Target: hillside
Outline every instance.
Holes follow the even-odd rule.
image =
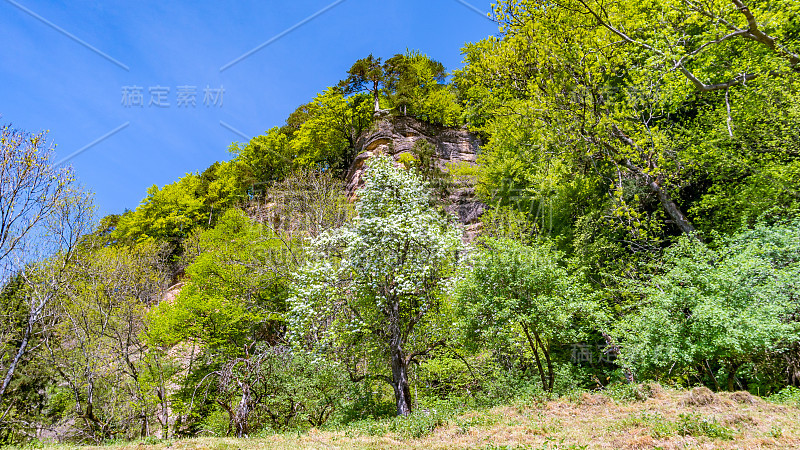
[[[613,2],[500,0],[492,10],[499,34],[463,46],[463,67],[453,71],[419,51],[361,58],[265,133],[229,145],[229,157],[163,186],[152,186],[136,208],[94,220],[92,197],[55,158],[44,135],[3,127],[0,185],[0,262],[6,266],[0,297],[0,445],[81,444],[162,440],[181,445],[402,445],[533,446],[681,447],[792,446],[798,443],[796,408],[769,402],[797,402],[800,373],[800,6],[796,0],[620,1]]]

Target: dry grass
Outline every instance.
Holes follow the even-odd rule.
[[[375,449],[398,448],[424,449],[477,448],[493,449],[508,448],[552,449],[581,448],[597,449],[706,448],[739,449],[762,448],[800,448],[800,408],[772,404],[743,392],[715,394],[706,390],[678,391],[651,386],[647,388],[648,398],[642,401],[618,402],[600,394],[583,394],[564,399],[526,406],[508,406],[472,412],[451,419],[426,436],[416,439],[406,439],[391,433],[379,436],[369,436],[356,429],[337,431],[314,430],[300,434],[286,434],[252,439],[210,438],[189,439],[151,445],[136,442],[114,447],[126,449],[217,449],[286,448]]]

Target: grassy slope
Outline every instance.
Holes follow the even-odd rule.
[[[600,394],[583,394],[546,402],[486,409],[455,416],[426,425],[433,430],[424,434],[412,426],[399,433],[386,431],[377,420],[373,428],[363,423],[336,431],[318,430],[246,439],[218,438],[199,438],[156,443],[133,442],[104,448],[145,449],[171,449],[328,448],[480,448],[489,449],[512,448],[548,449],[563,448],[665,448],[800,448],[800,407],[773,404],[745,393],[714,394],[703,388],[689,392],[670,390],[655,386],[644,391],[645,400],[617,401]]]

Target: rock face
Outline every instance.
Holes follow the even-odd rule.
[[[400,165],[399,161],[403,154],[410,154],[415,157],[415,145],[419,140],[424,140],[431,144],[435,150],[435,163],[442,172],[448,172],[448,165],[457,164],[474,166],[480,147],[478,138],[465,129],[449,128],[425,123],[410,117],[384,117],[369,130],[363,133],[356,142],[356,158],[348,173],[346,180],[347,195],[354,199],[357,189],[363,185],[363,176],[367,162],[371,157],[381,154],[389,155]],[[465,240],[472,240],[481,228],[480,217],[486,209],[485,205],[476,199],[474,186],[475,181],[462,179],[453,185],[444,201],[446,211],[455,214],[465,229]]]

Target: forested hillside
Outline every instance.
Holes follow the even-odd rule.
[[[152,186],[137,208],[94,221],[91,195],[83,191],[71,170],[56,166],[45,136],[3,126],[0,168],[0,303],[0,442],[7,444],[38,442],[102,443],[115,439],[244,436],[341,426],[394,416],[434,415],[447,404],[497,406],[525,398],[556,398],[590,390],[639,395],[643,383],[739,392],[800,403],[800,3],[795,0],[564,0],[560,1],[500,0],[493,8],[499,34],[463,46],[464,67],[453,72],[421,52],[366,57],[263,135],[229,146],[230,158],[162,187]]]

